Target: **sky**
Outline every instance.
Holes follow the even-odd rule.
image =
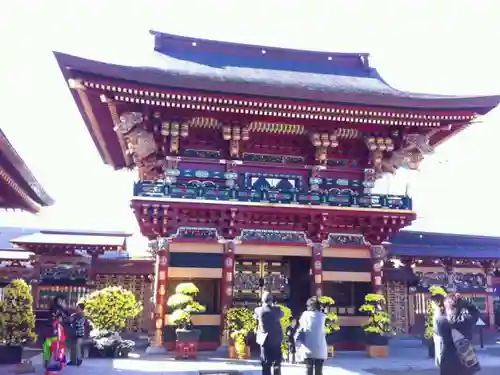
[[[57,202],[37,215],[15,212],[0,212],[0,225],[112,230],[122,230],[136,233],[130,247],[133,252],[142,252],[145,246],[129,204],[136,172],[114,171],[102,162],[52,55],[54,50],[97,59],[101,56],[125,57],[152,51],[153,41],[147,30],[153,29],[195,37],[272,46],[340,52],[368,52],[372,54],[371,63],[392,86],[409,91],[449,94],[500,94],[499,46],[500,32],[500,1],[461,2],[444,0],[411,2],[391,1],[320,1],[294,2],[278,0],[230,1],[223,0],[141,1],[118,0],[74,2],[46,1],[4,2],[0,5],[0,126],[40,182]],[[442,232],[500,235],[496,212],[500,212],[500,200],[494,198],[500,136],[500,110],[496,111],[443,145],[423,163],[419,172],[404,172],[391,183],[391,187],[399,189],[409,180],[411,193],[419,218],[411,229]]]

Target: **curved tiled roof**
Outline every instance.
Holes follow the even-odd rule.
[[[409,256],[461,258],[478,259],[500,259],[500,238],[496,237],[472,235],[454,234],[426,232],[400,231],[391,241],[389,248],[390,253],[394,255]]]
[[[67,78],[71,78],[71,70],[78,71],[98,76],[164,87],[199,90],[237,94],[351,104],[406,108],[437,109],[472,109],[479,114],[483,114],[497,106],[500,101],[500,96],[449,96],[412,93],[398,90],[386,83],[375,69],[369,66],[367,53],[331,53],[247,45],[185,37],[152,31],[155,41],[155,51],[140,57],[136,50],[130,61],[96,61],[56,52],[56,58]]]
[[[2,165],[16,182],[32,200],[41,206],[49,206],[55,202],[36,179],[23,160],[11,144],[2,130],[0,128],[0,154]]]

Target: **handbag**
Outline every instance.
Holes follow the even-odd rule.
[[[296,333],[295,336],[295,341],[297,346],[304,344],[305,340],[305,332],[303,329],[299,328]]]
[[[470,341],[461,333],[457,329],[452,329],[451,334],[454,345],[456,349],[457,355],[460,362],[466,368],[470,369],[476,366],[479,367],[479,362],[476,354],[472,346]]]

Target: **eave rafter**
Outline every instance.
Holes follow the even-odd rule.
[[[242,97],[212,94],[190,93],[178,90],[156,89],[137,86],[126,83],[113,83],[90,79],[81,79],[81,84],[89,89],[97,90],[101,93],[108,93],[109,97],[118,102],[157,106],[162,107],[253,115],[271,116],[303,120],[335,121],[362,124],[411,127],[437,127],[442,126],[442,122],[467,121],[472,121],[476,115],[473,111],[468,110],[456,111],[452,114],[442,113],[445,111],[425,110],[403,110],[372,108],[366,108],[360,109],[359,106],[304,104],[282,100]]]
[[[28,211],[35,213],[39,212],[41,208],[41,205],[34,201],[16,182],[5,169],[0,167],[0,178],[3,182],[5,184],[18,196],[25,205]]]
[[[82,75],[77,79],[70,79],[69,84],[77,93],[91,130],[106,162],[116,168],[133,167],[137,163],[126,135],[119,132],[116,141],[106,140],[103,135],[109,133],[98,126],[106,126],[105,122],[110,120],[109,126],[120,127],[122,114],[131,111],[140,111],[147,122],[153,120],[154,116],[162,117],[162,121],[176,123],[187,129],[200,127],[219,128],[223,136],[229,143],[229,154],[234,158],[240,158],[246,140],[251,139],[251,133],[256,132],[283,134],[308,135],[316,150],[316,159],[323,163],[327,155],[329,149],[333,150],[339,139],[355,139],[372,134],[392,132],[397,129],[403,130],[410,128],[418,130],[417,134],[430,130],[434,132],[446,125],[452,127],[451,133],[474,120],[477,114],[472,110],[458,110],[448,111],[440,110],[376,108],[330,104],[299,103],[285,100],[204,93],[188,92],[179,90],[150,88],[129,83],[108,81]],[[401,163],[418,166],[421,156],[415,154],[399,156],[399,143],[393,157],[379,158],[373,154],[374,163],[380,171],[395,171]],[[109,142],[115,142],[120,147],[122,155],[114,160],[110,151],[113,146]],[[172,138],[170,147],[175,154],[179,148],[179,142]],[[98,104],[107,106],[108,119],[103,118],[103,111],[97,109]],[[244,119],[243,123],[233,123],[239,118]],[[401,134],[393,140],[396,145]],[[434,141],[439,142],[442,136],[438,136]],[[170,118],[174,113],[178,120]],[[96,114],[101,116],[98,121]]]
[[[57,244],[51,243],[36,243],[16,242],[12,242],[13,246],[28,251],[32,252],[36,254],[45,253],[52,253],[55,255],[67,254],[68,255],[73,255],[75,251],[83,250],[90,254],[95,253],[100,254],[106,251],[119,251],[123,250],[123,246],[105,245],[68,244],[58,243]]]

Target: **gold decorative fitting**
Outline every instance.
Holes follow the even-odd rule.
[[[183,138],[186,138],[188,136],[189,128],[187,123],[183,123],[181,126],[180,136]]]
[[[164,136],[169,136],[170,134],[170,123],[167,121],[163,121],[165,122],[162,122],[161,130],[161,134]]]

